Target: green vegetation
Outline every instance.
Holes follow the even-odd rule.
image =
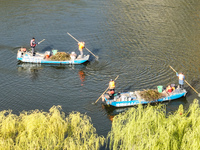
[[[50,57],[51,60],[56,61],[66,61],[71,59],[70,54],[69,54],[65,52],[57,52],[56,54]]]
[[[140,91],[140,94],[141,98],[145,99],[147,101],[151,101],[156,100],[162,97],[162,94],[157,91],[158,90],[152,89],[147,89],[149,90]]]
[[[65,118],[65,114],[60,112],[60,106],[53,106],[49,111],[49,113],[37,110],[29,112],[23,112],[18,116],[11,113],[11,111],[4,111],[0,112],[0,149],[18,149],[22,150],[27,149],[69,149],[78,150],[99,149],[104,142],[104,137],[98,137],[95,129],[91,123],[91,119],[87,116],[77,112],[73,112]]]
[[[114,119],[111,132],[108,135],[107,139],[110,139],[110,145],[109,145],[111,149],[130,150],[134,149],[135,150],[158,150],[162,149],[171,150],[171,149],[175,150],[188,149],[186,150],[195,149],[200,149],[200,110],[199,106],[198,101],[194,101],[194,102],[186,112],[184,110],[182,105],[180,105],[178,111],[173,114],[166,116],[166,110],[163,105],[153,106],[149,106],[146,108],[139,106],[136,110],[136,108],[131,109],[125,113],[119,115],[114,117]]]
[[[144,107],[140,105],[136,108],[129,109],[128,111],[114,117],[111,130],[106,139],[102,136],[98,136],[95,129],[91,123],[91,119],[87,115],[81,114],[78,112],[73,112],[66,116],[61,110],[61,106],[54,106],[47,112],[36,110],[27,112],[25,111],[18,116],[13,114],[10,110],[0,112],[0,149],[17,149],[21,150],[28,149],[63,149],[76,150],[99,149],[106,144],[108,149],[131,150],[157,150],[164,149],[168,150],[195,149],[200,149],[200,107],[196,99],[190,106],[188,110],[184,110],[182,105],[180,105],[178,110],[174,113],[166,114],[166,110],[165,105],[160,105],[154,106],[148,105]]]

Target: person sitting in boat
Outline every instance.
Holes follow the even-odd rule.
[[[172,90],[173,92],[175,89],[175,84],[171,84]]]
[[[83,48],[85,48],[85,42],[78,42],[79,49],[81,58],[83,57]]]
[[[77,54],[75,52],[71,52],[70,56],[73,62],[76,58],[77,56]]]
[[[181,89],[183,89],[184,81],[185,77],[181,71],[178,75],[177,71],[176,74],[178,76],[179,80],[179,85]]]
[[[166,92],[171,93],[172,92],[172,88],[169,84],[167,88],[166,87]]]
[[[38,44],[40,44],[36,42],[34,37],[33,37],[30,42],[30,44],[32,51],[32,55],[35,56],[35,46]]]
[[[26,48],[21,48],[20,51],[22,52],[26,52]]]

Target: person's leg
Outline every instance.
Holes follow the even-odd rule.
[[[32,55],[35,56],[35,49],[36,48],[32,47]]]
[[[81,59],[83,56],[83,51],[80,51]]]
[[[183,90],[183,86],[184,85],[180,84],[179,85],[181,89],[182,90]]]
[[[184,87],[184,86],[182,83],[181,88],[182,91]]]

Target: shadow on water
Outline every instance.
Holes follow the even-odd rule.
[[[99,51],[102,49],[93,49],[92,52],[96,54],[100,52]]]
[[[127,92],[133,89],[131,88],[134,86],[130,86],[126,88],[121,92]]]
[[[34,80],[36,80],[38,78],[39,74],[39,70],[43,69],[44,68],[41,64],[37,64],[23,63],[18,62],[17,68],[19,73],[25,74],[23,73],[31,75],[31,79]]]
[[[199,85],[200,81],[200,79],[194,79],[196,80],[192,80],[190,84],[191,84],[192,87],[197,87]]]
[[[52,48],[55,46],[51,45],[48,45],[50,46],[47,46],[41,50],[41,52],[50,51],[55,48]]]
[[[89,62],[83,63],[85,64],[75,65],[67,65],[51,64],[39,64],[29,63],[25,63],[18,61],[17,68],[19,73],[24,74],[30,75],[32,80],[36,80],[39,76],[39,75],[40,70],[42,70],[46,68],[53,68],[57,70],[66,70],[64,69],[73,70],[79,70],[79,75],[81,82],[82,85],[85,79],[85,72],[83,71],[86,67]]]
[[[13,49],[13,47],[5,45],[0,45],[0,49]],[[19,46],[18,48],[20,48]]]

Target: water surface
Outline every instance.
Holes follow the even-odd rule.
[[[187,81],[198,91],[200,91],[200,59],[199,42],[200,28],[200,2],[197,0],[170,1],[166,0],[159,1],[147,0],[113,0],[102,1],[94,0],[73,0],[63,1],[47,0],[43,1],[35,0],[28,1],[22,0],[17,1],[11,0],[1,0],[0,11],[0,82],[1,86],[0,97],[0,110],[12,109],[14,113],[18,113],[24,110],[38,109],[47,111],[54,105],[61,105],[64,112],[69,113],[73,111],[77,111],[85,113],[91,117],[98,134],[106,136],[111,126],[110,116],[121,110],[113,111],[104,109],[99,101],[97,105],[92,105],[103,92],[107,88],[109,80],[114,78],[119,75],[116,84],[116,91],[131,91],[157,87],[157,85],[161,85],[166,86],[172,83],[179,83],[174,71],[170,70],[169,65],[173,66],[178,72],[181,71],[185,74]],[[57,49],[61,51],[69,52],[74,51],[79,54],[77,42],[68,35],[67,32],[71,33],[77,40],[86,42],[86,47],[100,58],[97,62],[91,54],[91,60],[88,64],[73,66],[56,66],[25,64],[18,64],[16,57],[17,49],[22,46],[29,49],[30,38],[35,37],[37,41],[46,39],[44,42],[37,46],[36,51],[43,52],[47,50]],[[168,111],[175,111],[181,103],[187,108],[198,95],[185,84],[188,94],[186,98],[168,103],[166,103]],[[85,49],[84,54],[90,54]]]

